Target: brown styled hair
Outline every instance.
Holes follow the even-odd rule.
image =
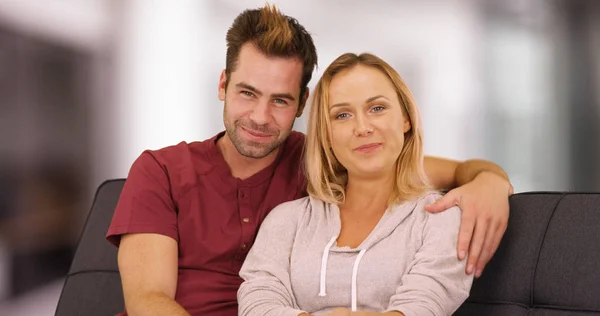
[[[361,65],[374,68],[380,71],[389,78],[395,88],[402,111],[410,121],[411,129],[404,134],[405,139],[403,148],[396,162],[396,175],[390,203],[394,204],[415,198],[425,193],[429,188],[423,165],[423,139],[420,115],[412,94],[398,73],[388,64],[377,56],[366,53],[360,54],[346,53],[337,58],[328,67],[315,87],[309,116],[305,152],[305,164],[308,183],[308,191],[309,195],[329,203],[340,204],[345,200],[345,187],[347,183],[347,171],[336,158],[331,148],[331,125],[329,117],[329,90],[332,79],[341,72]]]
[[[283,14],[273,5],[267,4],[259,9],[248,9],[238,15],[229,29],[226,36],[227,47],[226,58],[226,74],[228,82],[231,74],[235,69],[242,46],[247,43],[253,43],[263,53],[267,56],[280,57],[298,57],[303,63],[303,72],[301,80],[300,95],[300,101],[306,90],[317,62],[317,56],[316,49],[311,36],[296,19]]]

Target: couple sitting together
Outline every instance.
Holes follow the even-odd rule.
[[[119,248],[119,263],[127,311],[130,315],[147,314],[257,315],[451,315],[468,297],[474,275],[480,275],[459,248],[459,231],[494,249],[506,228],[501,225],[475,228],[464,223],[459,205],[445,205],[443,212],[426,212],[426,207],[442,198],[440,182],[458,183],[455,179],[439,181],[443,167],[425,167],[421,118],[412,94],[396,70],[380,58],[370,53],[340,55],[325,69],[312,94],[306,137],[291,130],[295,118],[300,116],[308,97],[307,85],[317,60],[311,36],[294,20],[269,7],[243,12],[228,33],[227,69],[222,72],[218,97],[225,102],[224,119],[226,131],[207,141],[180,145],[143,153],[132,167],[107,237]],[[506,185],[505,199],[511,189],[507,179],[491,173],[499,187]]]

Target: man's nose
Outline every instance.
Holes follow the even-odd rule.
[[[253,122],[259,125],[265,125],[269,122],[271,114],[270,111],[270,106],[268,102],[268,101],[259,100],[259,102],[256,102],[253,107],[249,117]]]

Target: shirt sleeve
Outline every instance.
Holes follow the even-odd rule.
[[[298,308],[296,301],[291,288],[290,271],[290,262],[291,252],[297,228],[298,209],[293,206],[297,202],[288,202],[277,207],[265,218],[257,235],[256,240],[249,253],[240,271],[240,275],[244,281],[241,285],[238,292],[239,315],[246,316],[295,316],[305,312]]]
[[[424,225],[422,245],[416,254],[408,273],[401,278],[400,285],[390,300],[388,311],[399,311],[407,316],[420,315],[452,315],[468,297],[474,276],[465,273],[466,260],[459,261],[457,257],[457,246],[461,215],[459,207],[453,207],[443,212],[435,214],[426,214],[426,221]]]
[[[170,182],[166,172],[150,151],[146,151],[140,155],[133,164],[126,180],[106,236],[109,242],[118,247],[121,235],[135,233],[155,233],[170,237],[178,241],[177,218],[175,206],[171,194]]]

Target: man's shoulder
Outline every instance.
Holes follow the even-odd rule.
[[[301,161],[305,143],[305,136],[302,132],[292,131],[288,137],[282,148],[283,148],[283,161],[290,163],[295,166]]]
[[[144,153],[148,153],[167,163],[170,162],[178,163],[185,159],[186,162],[211,161],[210,155],[214,152],[217,152],[215,142],[217,135],[202,141],[194,141],[192,142],[182,141],[176,144],[156,149],[145,150]]]
[[[158,158],[167,159],[189,153],[190,151],[190,147],[196,143],[194,142],[189,143],[185,141],[178,142],[179,143],[159,148],[153,149],[147,149],[142,152],[147,153]]]
[[[173,167],[179,169],[184,166],[195,166],[195,169],[201,169],[199,171],[211,169],[211,156],[213,152],[217,152],[216,146],[214,143],[218,134],[213,137],[202,141],[194,141],[192,142],[182,141],[176,144],[156,149],[148,149],[142,152],[141,156],[148,155],[152,157],[161,165],[169,169]]]
[[[304,145],[305,139],[306,137],[304,133],[296,131],[292,131],[290,134],[289,138],[292,143],[297,144]]]
[[[302,132],[292,131],[289,136],[285,144],[286,148],[288,152],[292,152],[298,150],[302,150],[304,146],[305,142],[305,136]]]
[[[182,155],[199,155],[202,159],[207,155],[212,148],[217,146],[214,143],[218,135],[215,136],[210,138],[202,141],[191,141],[193,142],[182,141],[176,144],[171,145],[156,149],[146,150],[146,152],[149,152],[155,155],[160,156],[167,158],[176,158]]]

